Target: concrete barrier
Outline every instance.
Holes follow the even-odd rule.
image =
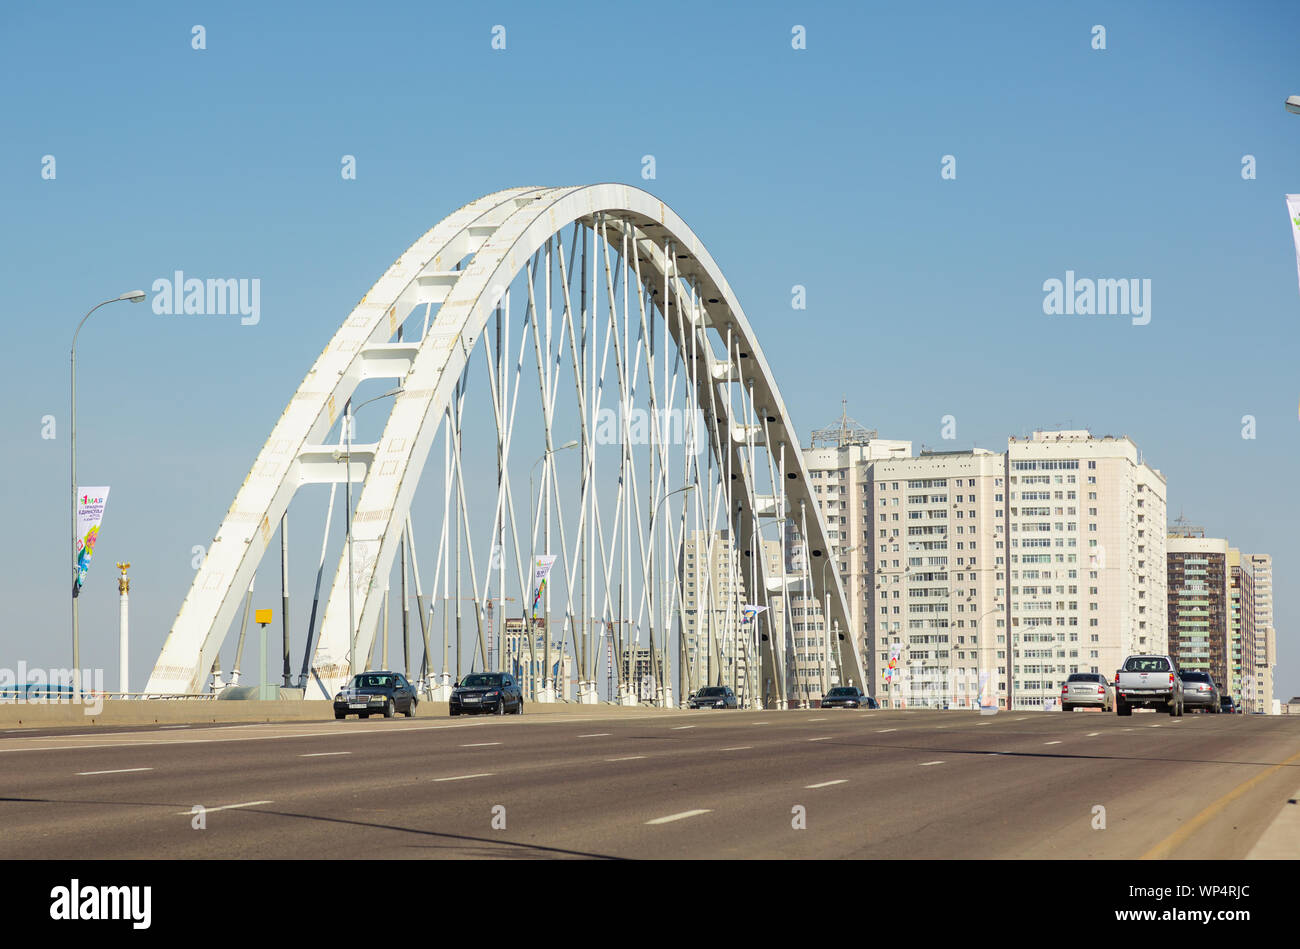
[[[234,701],[197,700],[105,700],[98,711],[91,715],[95,706],[70,704],[0,704],[0,727],[116,726],[317,721],[333,720],[332,702],[324,700]],[[558,716],[681,715],[683,710],[607,705],[549,704],[525,703],[525,715]],[[450,717],[447,702],[424,702],[418,706],[417,718]]]

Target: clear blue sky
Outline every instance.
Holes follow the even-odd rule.
[[[170,318],[123,303],[95,315],[79,345],[80,480],[113,488],[83,607],[83,662],[116,670],[115,559],[135,563],[133,677],[142,683],[191,578],[191,545],[208,542],[282,407],[353,304],[406,245],[447,213],[481,194],[514,185],[629,181],[665,198],[712,250],[755,326],[800,430],[831,422],[845,394],[854,416],[888,436],[937,446],[942,416],[956,416],[959,446],[1004,447],[1007,435],[1060,424],[1131,436],[1169,479],[1169,507],[1239,547],[1275,556],[1280,699],[1300,692],[1297,378],[1298,281],[1283,194],[1300,190],[1300,120],[1281,105],[1300,85],[1294,50],[1300,11],[1294,3],[902,4],[595,5],[467,4],[13,4],[0,5],[0,78],[6,93],[0,160],[0,260],[5,287],[0,365],[7,536],[0,559],[0,663],[68,664],[67,351],[77,319],[96,301],[183,269],[192,274],[261,278],[262,322]],[[1071,269],[1082,275],[1152,279],[1152,322],[1044,316],[1042,283]],[[790,309],[792,285],[807,287],[808,310]],[[940,180],[941,156],[956,156],[957,179]],[[342,155],[356,155],[356,181],[339,177]],[[806,26],[807,50],[790,48],[793,25]],[[490,48],[493,25],[506,26],[507,49]],[[644,154],[656,156],[656,180],[641,180]],[[58,438],[41,439],[43,416],[56,416]],[[193,25],[205,26],[207,49],[191,49]],[[1245,414],[1256,417],[1258,438],[1240,438]],[[1242,156],[1256,157],[1257,178],[1242,180]],[[1106,27],[1106,50],[1090,48],[1095,24]],[[42,180],[42,156],[55,156],[57,178]]]

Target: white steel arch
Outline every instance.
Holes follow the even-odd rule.
[[[552,240],[573,227],[598,231],[610,247],[619,239],[638,276],[637,292],[653,294],[675,346],[693,370],[695,402],[703,413],[719,479],[728,480],[726,523],[744,557],[739,579],[751,604],[792,587],[824,600],[823,577],[828,582],[832,657],[843,679],[866,686],[867,678],[837,569],[821,569],[831,549],[821,512],[809,486],[797,436],[749,322],[713,258],[683,221],[656,197],[628,185],[602,184],[582,187],[510,189],[480,198],[441,221],[401,256],[357,305],[316,362],[282,414],[234,500],[181,607],[146,689],[155,694],[199,692],[267,546],[299,486],[314,482],[363,481],[352,525],[356,557],[351,572],[357,626],[349,630],[347,557],[339,558],[324,611],[306,696],[329,697],[351,675],[349,638],[355,635],[355,657],[370,655],[385,598],[375,578],[388,575],[408,528],[412,499],[439,428],[458,411],[457,395],[478,342],[516,277],[544,252],[549,268]],[[372,445],[354,445],[349,470],[342,476],[334,447],[322,443],[359,383],[384,376],[402,380],[380,439]],[[766,557],[753,556],[763,520],[784,524],[790,518],[801,528],[808,565],[799,578],[773,574]],[[763,675],[783,701],[789,643],[774,635],[761,650]],[[436,317],[415,343],[393,339],[413,310],[437,306]],[[591,445],[589,406],[581,413],[583,449]],[[743,394],[739,411],[718,393],[731,386]],[[604,264],[609,294],[613,295],[608,250]],[[625,285],[622,319],[629,319],[630,306]]]

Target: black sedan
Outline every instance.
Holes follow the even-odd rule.
[[[491,673],[472,673],[466,676],[453,689],[449,704],[450,716],[483,712],[503,715],[507,713],[522,714],[524,702],[520,686],[511,674],[495,672]]]
[[[402,674],[389,671],[375,671],[358,674],[334,697],[334,711],[336,719],[344,719],[347,715],[354,714],[363,719],[381,713],[387,718],[392,718],[398,710],[408,717],[414,717],[418,704],[416,690]]]
[[[693,709],[738,709],[738,700],[732,689],[726,686],[715,686],[713,687],[704,687],[693,693],[688,702],[688,708]]]
[[[820,708],[861,708],[874,709],[878,708],[878,703],[859,688],[842,686],[833,688],[822,697]]]

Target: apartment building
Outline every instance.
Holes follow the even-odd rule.
[[[1167,648],[1165,521],[1165,476],[1145,463],[1137,446],[1127,437],[1097,437],[1085,430],[1039,431],[1026,439],[1010,438],[1005,454],[982,450],[910,453],[910,443],[862,436],[804,450],[805,462],[829,531],[833,554],[842,550],[842,578],[869,671],[872,693],[890,706],[997,704],[1002,707],[1037,709],[1055,705],[1062,680],[1072,672],[1114,672],[1126,654]],[[791,596],[791,622],[796,640],[803,625],[820,632],[820,606]],[[799,524],[788,527],[789,568],[802,569]],[[801,673],[815,677],[818,635],[799,663]]]
[[[1114,673],[1126,655],[1138,652],[1163,652],[1167,647],[1166,544],[1166,482],[1163,474],[1145,463],[1136,444],[1127,437],[1096,437],[1086,430],[1037,431],[1028,439],[1009,439],[1007,456],[1009,588],[1014,672],[1011,683],[1011,708],[1049,707],[1056,702],[1061,683],[1070,672]]]
[[[1168,586],[1167,595],[1167,621],[1169,633],[1169,654],[1173,656],[1182,670],[1207,672],[1228,693],[1231,568],[1229,543],[1223,538],[1205,538],[1203,528],[1182,522],[1171,528],[1167,541]]]
[[[754,627],[745,621],[746,589],[761,589],[761,573],[755,574],[751,556],[755,547],[762,553],[770,576],[779,576],[782,571],[782,545],[780,540],[762,540],[756,545],[748,538],[742,551],[733,546],[729,530],[691,532],[683,543],[680,574],[683,615],[684,694],[709,684],[729,684],[744,704],[749,692],[758,687],[752,678],[757,666],[749,660],[754,650]],[[760,628],[776,634],[771,641],[782,643],[783,615],[781,596],[775,596],[768,613],[759,622]],[[759,595],[757,605],[766,605]]]
[[[1233,701],[1241,703],[1245,707],[1252,707],[1256,704],[1255,687],[1255,575],[1248,560],[1235,547],[1228,550],[1228,569],[1232,578],[1228,588],[1228,674],[1227,685],[1232,694]]]
[[[1267,554],[1246,554],[1243,560],[1253,574],[1255,641],[1244,649],[1244,657],[1250,664],[1246,673],[1247,683],[1252,685],[1247,711],[1273,714],[1273,668],[1276,662],[1276,641],[1273,623],[1272,570],[1272,557]]]

